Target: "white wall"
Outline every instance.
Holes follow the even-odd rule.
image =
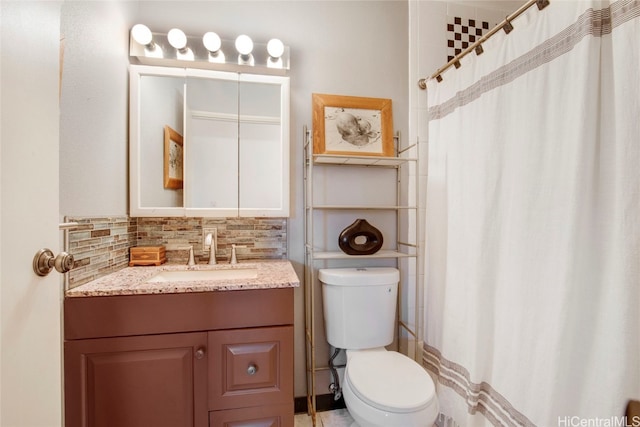
[[[88,1],[65,1],[62,6],[61,31],[64,47],[64,56],[60,105],[60,215],[90,216],[123,215],[128,213],[128,60],[129,30],[137,12],[138,2]]]
[[[61,103],[60,144],[60,214],[83,216],[128,214],[127,110],[128,88],[128,31],[135,22],[145,23],[154,31],[165,32],[176,25],[193,36],[213,29],[223,37],[232,39],[243,32],[258,42],[265,42],[272,37],[280,37],[291,49],[291,217],[289,223],[289,256],[299,276],[303,278],[302,125],[311,126],[311,93],[321,93],[393,99],[394,128],[404,135],[408,135],[408,3],[401,0],[375,1],[268,1],[66,1],[63,6],[61,28],[66,41]],[[305,383],[303,294],[301,288],[296,291],[296,377],[295,394],[300,397],[306,393]]]
[[[407,21],[407,4],[403,1],[288,1],[91,1],[64,1],[61,30],[65,45],[65,53],[61,103],[61,214],[80,215],[127,214],[128,168],[127,160],[128,80],[128,31],[135,22],[143,22],[155,31],[167,31],[174,26],[179,26],[188,34],[200,34],[213,29],[226,38],[234,38],[241,33],[247,33],[257,41],[266,41],[272,37],[278,37],[291,47],[292,109],[292,182],[301,177],[299,145],[302,126],[311,123],[311,92],[391,98],[395,101],[393,110],[396,129],[405,132],[408,126],[407,85],[408,48],[406,35]],[[292,201],[294,205],[301,201],[301,187],[297,184]]]
[[[426,160],[426,93],[417,87],[418,79],[429,75],[446,62],[446,17],[448,13],[499,21],[523,2],[517,1],[454,2],[417,0],[357,1],[274,1],[65,1],[62,10],[61,30],[65,46],[64,69],[62,83],[60,129],[60,215],[97,216],[128,214],[128,32],[133,23],[142,22],[158,33],[179,25],[187,34],[200,34],[212,29],[228,39],[245,32],[259,42],[277,36],[291,47],[291,171],[292,207],[289,232],[289,253],[300,278],[303,270],[302,159],[302,125],[311,126],[311,92],[393,99],[394,128],[403,134],[403,145],[421,140],[421,155]],[[304,376],[303,301],[301,288],[296,296],[296,396],[305,394]],[[420,188],[426,188],[426,161],[421,161]],[[424,222],[424,197],[421,202],[420,224]]]

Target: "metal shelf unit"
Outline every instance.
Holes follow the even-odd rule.
[[[305,338],[308,412],[316,426],[316,375],[320,372],[328,372],[328,354],[321,357],[322,365],[318,366],[316,354],[316,302],[317,262],[321,261],[327,264],[336,261],[352,260],[360,262],[366,260],[395,259],[401,274],[400,288],[398,294],[398,337],[403,333],[417,341],[422,323],[419,304],[415,304],[414,328],[402,320],[400,311],[403,285],[407,286],[409,279],[414,281],[416,302],[420,296],[420,290],[417,281],[419,243],[418,204],[418,152],[419,144],[413,144],[399,151],[400,135],[394,135],[395,157],[357,156],[313,153],[312,132],[305,125],[303,129],[304,153],[304,205],[305,209],[304,226],[305,252],[304,290],[305,300]],[[327,213],[331,211],[351,211],[355,213],[377,211],[391,211],[395,215],[396,237],[395,248],[381,250],[371,255],[353,256],[338,250],[328,250],[323,247],[317,247],[314,241],[315,214],[319,212]],[[314,189],[327,183],[315,183],[314,167],[342,167],[357,167],[395,169],[396,190],[396,203],[391,205],[372,205],[314,204]],[[404,197],[412,200],[415,203],[403,203],[401,195],[401,169],[414,166],[413,174],[407,173],[403,176],[413,181],[413,194]],[[403,237],[407,240],[401,240],[401,213],[407,213],[402,217],[408,223]],[[415,270],[411,277],[407,272],[407,262],[413,262]],[[417,345],[412,356],[413,359],[419,357]]]

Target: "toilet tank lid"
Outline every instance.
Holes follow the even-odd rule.
[[[399,281],[399,272],[397,268],[383,267],[376,267],[372,268],[349,268],[319,269],[319,280],[328,285],[357,286],[364,286],[397,284]]]

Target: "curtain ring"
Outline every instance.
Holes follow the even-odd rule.
[[[512,25],[508,19],[508,16],[506,16],[505,19],[505,23],[502,28],[505,32],[507,34],[508,34],[513,30],[513,26]]]
[[[545,7],[549,5],[549,0],[537,0],[536,3],[539,10],[541,10],[545,8]]]

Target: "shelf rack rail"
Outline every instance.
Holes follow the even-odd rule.
[[[407,211],[407,240],[401,240],[401,220],[397,213],[396,218],[396,250],[381,250],[372,255],[361,256],[357,258],[380,259],[396,258],[398,267],[401,259],[413,259],[416,303],[413,315],[414,325],[413,327],[402,319],[400,299],[404,293],[402,287],[409,278],[400,268],[401,273],[397,314],[398,339],[404,332],[414,340],[413,350],[408,344],[406,351],[418,362],[421,358],[421,350],[418,345],[420,340],[422,324],[422,311],[421,307],[422,289],[418,279],[419,244],[420,229],[418,207],[419,194],[418,162],[420,144],[416,143],[400,150],[400,134],[394,135],[395,157],[360,156],[325,154],[313,154],[312,131],[305,125],[303,131],[304,227],[305,257],[304,280],[306,371],[307,387],[307,408],[315,427],[317,407],[316,374],[330,370],[325,364],[318,366],[316,355],[316,309],[315,292],[316,274],[315,261],[320,260],[328,261],[353,258],[353,256],[337,251],[318,250],[314,244],[314,211],[321,210],[384,210]],[[314,205],[313,189],[314,165],[340,165],[391,168],[396,168],[396,206],[364,206]],[[414,174],[414,191],[407,196],[414,204],[401,204],[401,179],[400,168],[412,163],[415,165]],[[410,241],[409,234],[414,234],[414,242]],[[406,175],[411,180],[411,172]],[[413,157],[408,156],[413,151]]]

